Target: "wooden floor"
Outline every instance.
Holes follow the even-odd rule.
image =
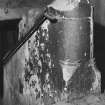
[[[60,102],[59,102],[56,104],[53,105],[105,105],[105,95],[101,94],[102,95],[92,95],[86,96],[80,99],[74,99],[73,101],[69,102],[64,102],[66,101]]]

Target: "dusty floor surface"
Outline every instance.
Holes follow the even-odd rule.
[[[93,95],[90,95],[83,97],[79,99],[74,99],[69,102],[67,102],[63,101],[53,105],[105,105],[105,94],[97,95],[93,94],[95,95],[91,94]]]
[[[90,95],[77,99],[76,98],[68,102],[64,100],[64,101],[59,102],[55,104],[51,104],[54,105],[105,105],[105,94],[97,95],[94,94]],[[3,105],[2,101],[0,99],[0,105]]]

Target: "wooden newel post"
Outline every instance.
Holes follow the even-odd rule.
[[[62,0],[65,2],[63,3],[61,3],[62,8],[56,5],[59,1],[60,0],[56,0],[55,2],[50,5],[46,14],[46,15],[51,21],[49,26],[48,27],[49,36],[50,44],[50,49],[53,61],[57,63],[55,65],[59,65],[61,71],[63,76],[63,80],[65,81],[65,86],[62,85],[64,90],[71,92],[81,93],[96,92],[100,92],[100,81],[101,77],[100,74],[97,69],[94,62],[93,51],[93,8],[90,4],[88,0],[84,1],[85,0],[75,0],[71,2],[71,1],[67,3],[66,0]],[[57,66],[54,67],[58,69]]]

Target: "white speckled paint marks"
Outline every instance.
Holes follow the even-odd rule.
[[[48,32],[48,25],[51,23],[49,22],[51,21],[47,20],[42,24],[41,28],[44,30],[45,28]]]
[[[45,72],[46,70],[45,70],[44,69],[42,70],[42,62],[47,64],[46,65],[48,65],[48,68],[45,68],[48,69],[48,71],[50,72],[50,69],[49,68],[51,68],[52,65],[52,63],[51,63],[51,58],[50,57],[52,56],[49,54],[49,52],[48,52],[48,48],[46,47],[46,43],[49,41],[49,35],[48,35],[48,25],[50,24],[49,20],[46,20],[36,32],[34,32],[34,34],[31,36],[31,38],[25,43],[24,54],[25,55],[25,61],[24,61],[25,63],[24,63],[24,73],[22,75],[23,76],[23,80],[24,82],[23,83],[24,83],[23,94],[26,95],[30,96],[30,95],[34,95],[35,99],[37,99],[39,97],[40,98],[42,96],[42,88],[43,88],[43,90],[46,90],[47,88],[50,88],[51,87],[49,83],[46,84],[46,81],[48,82],[51,82],[48,80],[49,79],[49,77],[46,77],[46,76],[48,76],[48,72],[46,72],[46,74],[45,74],[45,78],[42,78],[45,79],[45,80],[43,80],[45,82],[44,85],[42,85],[42,83],[41,83],[41,77],[39,75],[41,75],[42,72]],[[43,86],[46,86],[43,88]],[[44,89],[45,87],[46,89]],[[48,79],[46,80],[46,79]],[[44,65],[43,65],[44,66]]]

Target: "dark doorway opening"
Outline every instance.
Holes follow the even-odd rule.
[[[105,26],[103,26],[97,23],[95,23],[94,26],[94,55],[96,60],[96,64],[98,68],[101,73],[101,93],[104,93],[105,89]]]
[[[14,19],[12,20],[6,20],[0,21],[0,97],[2,100],[3,96],[3,65],[2,58],[16,45],[18,41],[18,24],[20,20],[21,19]]]

